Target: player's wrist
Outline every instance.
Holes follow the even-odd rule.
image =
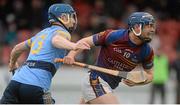
[[[75,57],[75,51],[73,50],[69,52],[67,56],[70,57]]]
[[[77,48],[75,43],[71,43],[71,47],[70,50],[76,50]]]

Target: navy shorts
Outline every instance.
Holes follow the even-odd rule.
[[[4,92],[0,102],[0,104],[45,104],[47,103],[52,104],[54,101],[50,95],[51,94],[44,93],[42,88],[37,86],[30,85],[21,83],[11,80],[11,81],[8,85]]]

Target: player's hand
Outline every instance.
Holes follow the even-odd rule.
[[[85,49],[89,50],[90,49],[90,45],[87,43],[81,40],[82,41],[78,41],[75,45],[74,51],[75,50],[79,50],[77,49],[85,50]]]
[[[127,79],[123,79],[122,82],[127,85],[131,87],[136,85],[137,84],[132,81]]]
[[[137,83],[136,83],[132,81],[127,79],[123,79],[123,83],[131,87],[134,86],[138,86],[145,85],[147,81],[147,80],[143,82]]]
[[[73,64],[75,62],[74,57],[68,56],[66,56],[62,59],[64,59],[63,62],[63,63],[68,64]]]
[[[19,64],[17,62],[14,64],[13,65],[10,61],[9,66],[9,72],[11,72],[15,70],[19,67]]]

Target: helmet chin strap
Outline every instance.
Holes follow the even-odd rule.
[[[66,27],[62,21],[61,20],[63,19],[58,19],[54,14],[50,13],[51,16],[57,20],[55,21],[57,21],[62,24],[63,27],[70,33],[72,33],[72,30]],[[68,20],[69,22],[69,19]]]
[[[66,21],[64,21],[60,18],[58,18],[63,24],[65,26],[64,24],[68,24],[70,21],[70,16],[71,15],[67,14],[68,18],[68,21],[64,22]],[[67,28],[68,30],[68,32],[72,33],[73,32],[73,28],[71,27]]]
[[[142,24],[140,24],[139,28],[140,26],[140,32],[138,33],[137,34],[133,28],[131,28],[131,29],[133,33],[137,36],[140,36],[142,32]]]
[[[152,40],[148,38],[144,38],[141,34],[142,34],[142,24],[140,24],[139,28],[140,26],[140,32],[138,33],[137,34],[133,28],[131,28],[131,29],[134,34],[144,43],[145,42],[150,42]]]
[[[65,21],[60,18],[57,18],[64,24],[68,24],[70,20],[70,18],[69,14],[66,14],[68,18],[68,19],[69,20]]]

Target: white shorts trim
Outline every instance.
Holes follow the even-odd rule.
[[[83,78],[81,86],[82,92],[82,97],[85,101],[86,102],[87,102],[103,95],[114,91],[112,89],[109,85],[109,84],[99,77],[95,80],[90,80],[90,73],[86,73],[88,74],[85,74],[85,78]]]

